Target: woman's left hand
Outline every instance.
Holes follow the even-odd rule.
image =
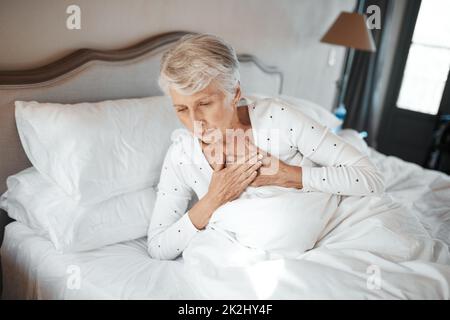
[[[253,155],[257,153],[260,155],[258,159],[262,161],[262,165],[258,172],[257,178],[249,185],[255,187],[268,185],[272,185],[290,188],[296,188],[300,189],[303,188],[302,181],[302,168],[297,166],[292,166],[285,163],[274,156],[262,150],[253,144],[247,137],[245,140],[245,147],[241,150],[234,148],[227,148],[229,153],[226,156],[228,164],[238,162],[246,156]]]
[[[297,166],[292,166],[285,163],[269,153],[265,152],[258,148],[258,153],[263,155],[263,159],[261,160],[263,164],[259,171],[258,175],[250,185],[250,186],[257,187],[261,186],[272,185],[289,188],[303,189],[302,180],[302,168]]]

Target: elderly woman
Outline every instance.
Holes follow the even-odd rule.
[[[240,88],[239,65],[234,49],[218,37],[206,34],[184,36],[162,56],[159,84],[163,91],[171,97],[177,116],[187,130],[172,137],[173,142],[166,155],[158,187],[158,194],[148,233],[148,250],[151,257],[158,259],[173,259],[180,255],[195,235],[206,227],[217,209],[227,203],[240,197],[248,187],[274,186],[280,188],[295,188],[302,192],[320,192],[338,195],[355,195],[362,196],[382,193],[384,189],[383,180],[379,172],[366,155],[331,132],[324,126],[308,117],[279,99],[244,99]],[[229,132],[248,131],[245,147],[246,152],[242,153],[242,148],[230,147]],[[188,205],[195,193],[199,200],[188,212]],[[223,149],[224,157],[216,157]],[[213,145],[215,152],[207,151]],[[241,101],[250,102],[241,106]]]

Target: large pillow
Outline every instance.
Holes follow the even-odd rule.
[[[156,190],[151,187],[114,197],[103,202],[89,206],[78,205],[73,199],[65,194],[60,188],[43,177],[35,168],[31,167],[7,178],[8,191],[2,197],[0,201],[1,207],[8,212],[10,217],[28,226],[40,235],[49,238],[53,243],[58,251],[65,252],[81,251],[95,249],[103,246],[146,236],[147,231],[156,198]]]
[[[313,102],[308,100],[287,95],[280,95],[272,98],[277,99],[286,104],[300,111],[314,120],[326,126],[331,129],[337,128],[342,124],[342,120],[338,119],[333,113],[321,106]],[[255,93],[248,96],[249,100],[268,98],[269,96],[262,94]]]
[[[95,103],[63,104],[16,101],[15,115],[19,135],[24,149],[33,166],[44,176],[58,185],[72,199],[84,205],[91,205],[121,194],[157,185],[164,155],[170,143],[170,135],[173,130],[181,125],[178,121],[169,98],[160,96],[138,99],[111,100]]]
[[[209,222],[208,228],[220,229],[232,233],[237,241],[242,245],[252,248],[264,250],[272,254],[287,258],[297,258],[306,251],[313,248],[323,230],[337,208],[339,197],[334,195],[320,192],[304,192],[296,189],[271,186],[265,186],[256,188],[250,187],[237,199],[222,206],[215,211]]]

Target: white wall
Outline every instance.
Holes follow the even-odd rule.
[[[52,61],[82,47],[101,49],[117,49],[134,43],[152,35],[173,30],[185,30],[213,33],[223,37],[235,47],[239,53],[252,53],[268,64],[277,66],[284,72],[285,78],[284,93],[309,99],[331,109],[335,94],[335,82],[339,77],[341,71],[344,52],[343,48],[319,43],[320,38],[337,16],[341,10],[352,10],[356,0],[192,0],[188,1],[176,0],[63,0],[59,1],[51,0],[30,1],[26,0],[0,0],[0,70],[8,70],[33,68]],[[66,30],[66,7],[71,4],[78,4],[81,8],[82,30]],[[336,51],[336,64],[330,67],[327,63],[331,49]]]

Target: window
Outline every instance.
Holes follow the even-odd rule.
[[[438,113],[443,93],[446,83],[450,68],[450,0],[422,0],[422,1],[411,44],[401,86],[400,93],[396,104],[400,108],[434,115]]]

